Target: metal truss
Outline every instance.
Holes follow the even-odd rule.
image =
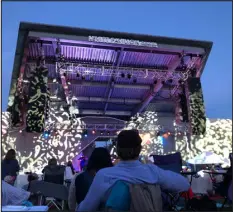
[[[166,81],[170,79],[177,81],[182,80],[186,80],[187,78],[187,73],[185,72],[172,72],[171,74],[167,75],[167,70],[152,69],[134,68],[123,67],[105,66],[101,66],[85,64],[77,64],[66,62],[56,62],[56,72],[58,73],[62,72],[63,73],[68,73],[66,74],[73,73],[78,74],[81,76],[101,76],[110,77],[114,75],[115,78],[121,78],[123,73],[126,77],[128,73],[129,74],[131,75],[131,78],[138,78],[151,79],[162,80]]]

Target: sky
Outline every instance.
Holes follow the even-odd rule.
[[[78,27],[145,34],[172,37],[195,39],[210,41],[214,43],[213,47],[203,74],[201,79],[206,110],[206,114],[208,118],[232,118],[232,2],[2,2],[2,110],[6,111],[15,51],[19,24],[21,21]]]

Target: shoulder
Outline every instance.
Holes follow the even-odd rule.
[[[98,171],[98,173],[96,175],[100,176],[105,175],[111,173],[111,174],[117,171],[118,169],[118,167],[117,166],[113,166],[113,167],[104,168]]]

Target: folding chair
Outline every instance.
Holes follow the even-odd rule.
[[[153,157],[154,163],[156,165],[162,169],[172,171],[177,173],[180,174],[182,170],[182,160],[181,153],[179,152],[177,152],[173,154],[163,155],[152,155],[149,157]],[[185,195],[186,192],[178,193],[174,193],[166,192],[167,198],[169,198],[171,200],[166,202],[170,202],[170,209],[173,210],[178,210],[176,206],[176,205],[180,199],[181,196],[184,197],[185,201],[185,206],[189,198],[189,195]]]
[[[61,185],[53,183],[51,183],[43,181],[32,181],[30,184],[30,189],[29,187],[30,192],[36,193],[40,193],[42,198],[43,197],[45,197],[48,201],[47,205],[49,208],[53,205],[59,210],[64,209],[64,202],[67,201],[68,201],[68,189],[65,185]],[[41,205],[41,201],[42,199],[41,197],[40,201],[39,205]],[[57,201],[57,200],[61,200],[61,204]]]
[[[58,165],[54,166],[46,166],[44,169],[44,176],[43,180],[47,182],[49,182],[57,184],[62,184],[60,185],[64,184],[65,170],[66,167],[61,165]]]

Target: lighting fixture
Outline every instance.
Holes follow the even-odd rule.
[[[162,83],[163,86],[165,83],[165,81],[160,82]]]
[[[154,84],[157,84],[157,80],[154,80]]]
[[[92,134],[96,134],[96,131],[94,130],[92,130]]]
[[[86,130],[83,131],[83,136],[86,137],[88,136],[88,131]]]
[[[104,134],[102,130],[100,133],[100,135],[103,135]]]
[[[48,139],[50,135],[50,130],[45,130],[43,134],[43,137],[46,139]]]
[[[67,75],[66,71],[65,73],[64,71],[63,76],[66,77]]]
[[[132,76],[129,72],[127,75],[128,80],[129,78],[130,80]]]
[[[108,137],[110,134],[109,130],[107,133]]]
[[[137,83],[137,79],[135,77],[133,80],[133,83]]]
[[[79,78],[80,76],[80,75],[77,71],[76,77]]]
[[[85,76],[82,76],[81,79],[84,80],[85,80]]]
[[[121,73],[121,77],[124,78],[125,76],[125,74],[123,73]]]

